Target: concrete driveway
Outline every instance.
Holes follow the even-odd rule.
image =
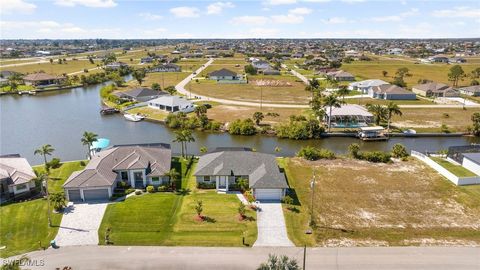
[[[98,245],[99,241],[98,236],[98,231],[108,203],[106,202],[99,202],[97,203],[70,203],[64,212],[59,230],[55,239],[57,246],[95,245]]]
[[[295,246],[288,238],[284,216],[281,203],[279,202],[261,202],[259,205],[260,210],[257,213],[257,219],[258,237],[256,241],[253,246],[256,247],[262,247],[271,246],[282,247]]]

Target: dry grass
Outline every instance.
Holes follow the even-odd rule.
[[[434,131],[439,132],[442,124],[448,125],[450,131],[457,132],[466,131],[468,126],[472,125],[471,117],[473,113],[480,112],[480,108],[469,108],[465,110],[458,108],[424,108],[420,109],[416,108],[402,108],[403,117],[395,116],[393,118],[393,126],[400,128],[413,128],[419,131]]]
[[[142,86],[146,87],[150,87],[154,83],[159,83],[162,89],[163,89],[169,86],[174,86],[189,75],[191,73],[187,72],[157,72],[153,73],[147,73],[147,75],[142,83]],[[136,80],[132,80],[127,83],[128,87],[128,88],[132,88],[139,87],[138,83]]]
[[[273,125],[281,123],[288,121],[290,115],[308,114],[305,110],[300,109],[280,108],[269,108],[263,107],[261,111],[259,107],[234,106],[230,105],[217,105],[208,110],[207,114],[210,119],[213,119],[224,123],[232,121],[236,119],[242,119],[251,118],[255,112],[260,111],[265,115],[269,112],[274,113],[278,113],[280,117],[266,117],[260,124],[268,124]]]
[[[457,244],[462,245],[480,245],[480,197],[468,187],[457,187],[417,160],[412,160],[390,164],[376,164],[348,159],[340,159],[328,161],[307,162],[298,158],[293,158],[286,161],[289,184],[295,191],[303,207],[310,209],[310,190],[309,183],[312,176],[312,168],[316,169],[316,179],[314,207],[315,233],[317,245],[324,246],[421,245],[423,241],[429,245]],[[296,230],[305,230],[307,224],[289,228],[289,234]],[[308,215],[304,210],[303,215]]]
[[[217,61],[214,61],[213,63],[206,68],[199,74],[196,76],[200,77],[204,77],[208,75],[210,73],[214,71],[219,70],[224,68],[230,70],[239,74],[245,74],[244,67],[247,63],[243,61],[243,63],[237,63],[229,64],[217,63]]]
[[[61,75],[64,73],[69,73],[81,71],[85,69],[91,69],[97,67],[97,63],[100,64],[100,61],[95,61],[95,64],[91,64],[89,61],[83,60],[67,60],[66,64],[58,64],[57,58],[52,65],[50,62],[44,63],[39,63],[19,66],[3,67],[2,66],[1,70],[6,70],[19,72],[24,73],[33,73],[43,71],[47,73],[57,75]]]

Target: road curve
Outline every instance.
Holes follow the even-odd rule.
[[[69,266],[76,270],[87,269],[225,269],[256,269],[261,263],[266,261],[269,254],[286,255],[297,260],[302,267],[303,255],[303,248],[299,247],[283,248],[279,247],[267,248],[182,247],[128,246],[72,246],[33,252],[26,255],[30,258],[31,265],[28,269],[57,269]],[[307,248],[306,269],[380,269],[384,270],[393,269],[403,269],[448,270],[453,269],[476,270],[480,269],[480,248],[470,247],[366,247],[362,248]]]

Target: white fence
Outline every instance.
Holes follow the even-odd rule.
[[[472,177],[459,177],[455,175],[446,169],[442,166],[431,159],[426,155],[422,153],[415,151],[411,150],[411,155],[424,162],[432,168],[452,182],[457,185],[465,185],[480,184],[480,176]]]

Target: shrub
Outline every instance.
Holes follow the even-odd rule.
[[[358,158],[358,155],[360,148],[359,144],[355,143],[353,143],[349,145],[348,150],[350,155],[354,158]]]
[[[155,192],[155,188],[152,186],[150,185],[146,187],[146,191],[149,193],[154,193]]]
[[[165,192],[169,189],[168,188],[166,185],[162,185],[158,187],[157,190],[159,192]]]
[[[396,143],[392,148],[392,156],[396,158],[404,158],[409,156],[409,155],[405,146],[399,143]]]
[[[80,166],[86,166],[86,163],[84,161],[80,161],[79,165],[80,163]]]
[[[445,124],[442,124],[441,127],[441,132],[444,133],[450,133],[449,127]]]
[[[254,135],[256,132],[256,128],[254,122],[249,118],[244,120],[238,119],[230,123],[229,127],[228,132],[233,135]]]
[[[245,217],[246,210],[245,205],[241,202],[239,202],[238,212],[241,217]]]
[[[312,161],[320,159],[333,159],[335,158],[335,154],[331,151],[327,149],[319,149],[314,147],[308,146],[304,147],[303,146],[297,154],[297,156]]]
[[[243,194],[246,199],[249,203],[255,202],[255,197],[253,195],[252,191],[250,190],[246,191]]]
[[[50,198],[49,198],[52,203],[55,210],[57,211],[61,211],[67,205],[67,201],[65,197],[63,192],[57,192],[59,193],[54,193],[50,194]]]
[[[142,193],[142,191],[140,190],[135,190],[135,195],[141,195]]]
[[[48,167],[54,169],[59,168],[61,165],[60,159],[58,158],[52,158],[52,160],[48,162]]]
[[[278,125],[275,129],[278,137],[283,138],[287,138],[297,140],[303,140],[315,138],[320,138],[322,133],[326,130],[320,124],[318,120],[312,119],[307,120],[304,116],[298,116],[292,115],[290,118],[290,122],[283,124]]]
[[[129,194],[135,192],[135,189],[131,188],[130,188],[126,190],[125,193],[125,194]]]
[[[282,198],[282,202],[288,205],[292,205],[293,203],[293,199],[289,196],[287,195]]]
[[[197,188],[204,189],[214,189],[216,188],[216,184],[214,183],[210,183],[198,182],[197,184]]]
[[[378,151],[372,151],[370,152],[364,152],[359,154],[360,159],[365,160],[371,162],[377,163],[381,162],[386,163],[390,162],[391,154],[389,153]]]

